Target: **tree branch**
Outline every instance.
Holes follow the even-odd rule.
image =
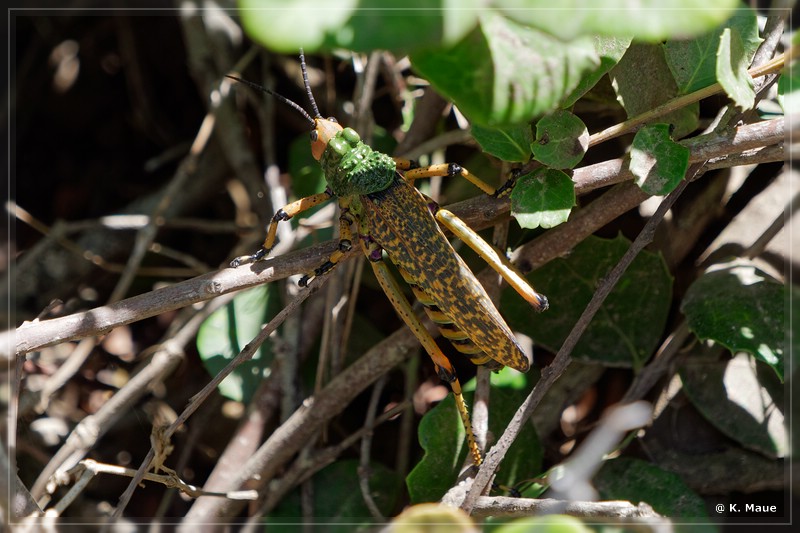
[[[636,505],[626,501],[605,501],[601,502],[583,501],[567,501],[551,499],[540,499],[482,496],[477,501],[472,513],[472,517],[523,517],[538,516],[550,514],[564,514],[572,516],[593,518],[606,517],[617,519],[634,518],[661,518],[660,514],[656,513],[650,505],[643,503]],[[649,519],[646,523],[653,523]]]
[[[112,304],[87,311],[49,320],[26,322],[15,331],[0,334],[0,347],[12,345],[8,336],[16,334],[15,347],[17,353],[25,353],[48,346],[91,336],[103,335],[115,327],[133,322],[225,294],[312,270],[331,254],[336,244],[332,241],[268,259],[245,268],[220,270]],[[529,270],[565,253],[589,234],[637,205],[648,196],[629,181],[603,202],[595,201],[586,208],[575,212],[568,222],[549,231],[517,253],[515,257],[523,271]],[[722,157],[755,148],[782,146],[785,133],[783,118],[740,126],[725,136],[713,134],[683,141],[692,151],[690,162]],[[508,217],[510,199],[481,196],[451,206],[451,210],[477,230],[489,227]],[[581,194],[612,184],[628,181],[632,177],[623,159],[616,159],[574,170],[575,193]],[[744,156],[716,162],[721,166],[741,164],[749,160]],[[782,161],[783,150],[773,149],[766,155]],[[759,158],[757,151],[749,156]]]
[[[654,214],[622,257],[602,282],[562,345],[552,363],[541,372],[541,377],[528,397],[515,414],[504,433],[487,455],[476,476],[472,487],[461,505],[462,509],[469,513],[490,482],[500,462],[523,425],[530,417],[546,393],[571,362],[571,354],[574,347],[600,307],[635,257],[652,239],[656,228],[668,210],[701,168],[702,164],[695,164],[687,170],[686,178],[663,200]]]

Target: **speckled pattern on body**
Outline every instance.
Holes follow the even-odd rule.
[[[409,283],[418,289],[415,293],[420,301],[427,306],[432,319],[440,325],[444,336],[450,339],[454,346],[479,364],[488,364],[493,360],[525,373],[530,368],[530,361],[516,340],[484,289],[464,262],[452,247],[430,212],[426,198],[414,187],[398,174],[393,183],[384,190],[360,197],[371,237],[381,246]],[[485,356],[481,357],[469,344],[461,339],[464,333]],[[442,319],[442,314],[456,326],[455,330]]]

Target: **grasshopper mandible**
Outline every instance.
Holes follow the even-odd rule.
[[[455,369],[417,317],[383,258],[384,251],[446,339],[475,364],[497,369],[508,366],[521,372],[529,371],[530,361],[480,283],[451,245],[439,226],[443,225],[474,250],[539,312],[548,309],[548,298],[536,292],[509,261],[450,211],[443,209],[413,186],[414,179],[435,176],[462,176],[488,194],[497,195],[497,191],[462,167],[453,163],[419,167],[409,161],[394,158],[370,149],[353,129],[343,127],[332,118],[323,118],[319,112],[309,85],[304,55],[301,50],[300,61],[305,86],[315,117],[311,117],[300,105],[265,88],[233,76],[227,77],[272,95],[301,113],[311,124],[311,151],[323,169],[327,182],[326,191],[293,202],[278,210],[271,221],[261,248],[252,255],[238,257],[231,262],[231,267],[260,260],[269,254],[275,243],[278,224],[337,196],[340,209],[340,236],[338,248],[322,265],[300,279],[299,285],[305,286],[310,278],[328,273],[353,245],[353,224],[357,229],[358,240],[381,286],[400,317],[412,331],[434,362],[439,376],[452,387],[475,465],[482,461]]]

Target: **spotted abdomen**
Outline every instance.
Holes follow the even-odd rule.
[[[426,307],[427,313],[453,345],[477,364],[491,364],[495,367],[505,365],[525,373],[530,368],[530,359],[524,352],[482,286],[447,240],[430,211],[425,197],[399,174],[392,184],[383,191],[361,197],[364,221],[372,239],[385,250],[389,258],[398,268],[406,282],[412,287],[416,296]]]

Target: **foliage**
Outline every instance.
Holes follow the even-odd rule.
[[[497,441],[594,296],[647,220],[648,208],[603,218],[584,228],[576,221],[618,188],[576,187],[576,175],[600,161],[614,161],[639,197],[670,195],[683,180],[694,156],[691,142],[724,104],[747,112],[759,105],[748,68],[761,41],[755,13],[728,0],[697,3],[611,2],[602,10],[551,7],[546,2],[440,2],[437,10],[421,0],[395,5],[369,0],[265,2],[242,1],[238,20],[250,39],[267,48],[275,85],[306,107],[297,85],[296,53],[304,47],[321,107],[334,109],[340,121],[352,124],[350,88],[363,89],[365,52],[388,50],[373,105],[359,119],[380,121],[366,128],[392,143],[407,134],[406,125],[429,120],[440,134],[457,122],[422,116],[417,89],[435,90],[459,111],[446,116],[466,119],[478,150],[452,149],[445,154],[487,181],[501,184],[515,168],[517,184],[506,199],[466,201],[480,211],[470,221],[488,227],[500,217],[480,218],[498,205],[514,218],[508,241],[518,252],[563,229],[556,253],[540,250],[519,264],[533,286],[550,298],[550,310],[538,316],[512,289],[502,290],[497,306],[519,338],[533,341],[534,366],[526,375],[505,370],[493,377],[489,416],[489,446]],[[775,466],[789,454],[782,383],[790,381],[795,340],[787,324],[799,293],[765,266],[741,260],[750,241],[725,250],[741,257],[734,263],[703,252],[718,225],[735,224],[739,211],[715,219],[732,194],[721,195],[698,209],[712,179],[702,176],[682,195],[650,247],[632,262],[570,354],[574,360],[603,368],[605,373],[574,391],[552,389],[559,407],[527,424],[500,466],[498,485],[517,487],[533,479],[529,496],[546,491],[546,472],[600,420],[600,414],[643,376],[659,383],[649,399],[689,405],[702,432],[685,436],[709,464],[736,464],[745,473],[757,464]],[[378,510],[389,520],[406,504],[436,501],[455,483],[467,449],[451,394],[435,406],[419,397],[436,380],[434,367],[422,356],[422,369],[393,373],[377,399],[378,413],[408,399],[415,383],[418,447],[397,451],[402,426],[394,419],[364,429],[368,400],[362,395],[300,448],[266,480],[272,490],[294,479],[284,498],[267,513],[270,524],[296,523],[303,512],[347,530],[376,523],[361,491],[367,478]],[[330,310],[287,326],[220,385],[219,394],[230,402],[267,410],[258,395],[259,385],[274,372],[274,349],[297,345],[299,372],[272,391],[285,410],[267,423],[242,417],[258,431],[291,426],[291,414],[315,410],[315,399],[338,374],[401,325],[368,271],[355,301],[330,292]],[[628,436],[592,479],[602,498],[645,501],[669,517],[707,519],[711,490],[669,461],[669,453],[643,461],[635,443],[667,440],[656,432]],[[285,304],[279,283],[242,292],[206,319],[196,336],[197,358],[183,370],[196,376],[179,387],[152,387],[179,407],[197,390],[197,374],[217,374]],[[272,134],[263,122],[248,131],[282,147],[277,161],[287,173],[278,180],[295,200],[323,189],[324,180],[308,149],[308,134],[286,121]],[[675,106],[610,143],[596,134],[717,83],[724,94],[713,101]],[[216,156],[237,169],[235,183],[246,183],[241,171],[276,161],[255,139],[246,160]],[[233,430],[221,422],[209,425],[202,450],[213,458]],[[176,239],[173,246],[209,253],[222,265],[231,247]],[[793,70],[778,83],[779,102],[787,108],[798,100]],[[316,223],[300,248],[331,239],[338,224]],[[671,339],[687,336],[670,368],[657,370]],[[317,453],[331,450],[361,428],[365,432],[325,464]],[[582,530],[587,527],[574,518],[558,517],[549,527]],[[263,212],[264,185],[250,183],[255,209]],[[461,194],[464,184],[444,184],[442,204]],[[228,169],[209,195],[218,198],[234,174]],[[374,438],[367,472],[355,458]],[[504,524],[505,531],[543,526],[534,520]],[[484,265],[467,249],[463,256],[476,273]],[[747,204],[755,186],[750,183],[734,200]],[[212,467],[200,461],[187,468],[207,475]],[[748,491],[750,486],[727,486],[726,495]],[[440,153],[421,155],[420,162],[442,159]],[[472,367],[465,361],[457,370],[465,378]],[[666,423],[670,411],[660,411],[655,422]],[[321,325],[353,311],[354,318]],[[203,204],[200,214],[216,213],[216,207]],[[708,468],[712,484],[719,470]],[[348,262],[329,275],[343,274]],[[243,469],[252,457],[239,457]],[[352,383],[364,391],[371,383]],[[417,184],[428,193],[435,185]],[[386,93],[396,97],[384,107]],[[394,468],[410,461],[406,472]],[[292,225],[310,227],[302,218]]]

